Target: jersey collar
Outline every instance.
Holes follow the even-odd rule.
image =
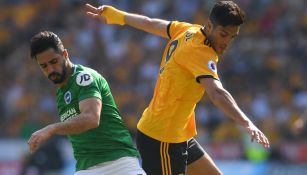
[[[74,63],[72,67],[73,71],[71,75],[72,76],[76,73],[77,67]]]
[[[210,47],[211,47],[211,43],[207,37],[206,33],[205,32],[203,27],[200,29],[205,38],[204,43],[206,45]]]

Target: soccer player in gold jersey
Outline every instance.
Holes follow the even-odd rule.
[[[128,25],[152,34],[160,36],[169,40],[162,57],[159,74],[152,99],[149,105],[144,111],[142,116],[137,126],[138,130],[137,135],[137,145],[141,154],[143,167],[147,174],[152,175],[176,175],[180,174],[197,175],[218,175],[222,174],[210,157],[197,142],[194,138],[196,134],[195,113],[194,111],[197,104],[206,92],[213,103],[230,118],[245,128],[251,138],[261,144],[265,147],[269,147],[269,142],[265,135],[259,130],[241,110],[229,92],[222,86],[217,71],[218,56],[223,53],[234,38],[238,35],[240,27],[244,20],[244,13],[233,1],[220,1],[215,4],[210,13],[209,19],[203,26],[189,23],[150,18],[145,16],[130,13],[119,10],[111,6],[101,6],[97,8],[87,4],[87,15],[108,24]]]

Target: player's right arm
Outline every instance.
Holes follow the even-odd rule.
[[[130,13],[119,10],[111,6],[104,5],[99,7],[95,7],[89,4],[86,4],[87,14],[87,15],[91,17],[99,20],[104,23],[109,24],[114,24],[123,25],[125,24],[130,26],[158,36],[169,39],[168,33],[167,32],[167,28],[170,23],[170,21],[160,19],[150,18],[146,16]]]

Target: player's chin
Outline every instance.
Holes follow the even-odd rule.
[[[60,78],[55,78],[57,79],[49,79],[55,84],[60,84],[64,81]]]
[[[225,53],[226,49],[227,48],[220,48],[216,49],[217,54],[219,54],[220,55]]]
[[[226,51],[224,50],[218,49],[217,51],[216,49],[216,53],[219,55],[221,55]]]
[[[224,53],[226,49],[224,47],[220,47],[216,46],[217,47],[213,47],[215,51],[218,55],[220,55]]]

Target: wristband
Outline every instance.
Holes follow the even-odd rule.
[[[108,24],[113,24],[124,25],[125,23],[125,19],[124,21],[125,16],[127,13],[123,11],[117,9],[111,6],[105,6],[101,14],[101,15],[105,17],[107,25]]]

